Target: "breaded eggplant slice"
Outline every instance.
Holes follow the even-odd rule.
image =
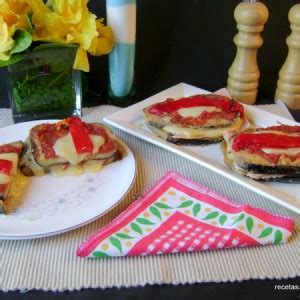
[[[300,147],[298,147],[300,142],[300,126],[279,125],[265,128],[249,129],[233,134],[225,133],[225,140],[221,145],[225,164],[230,168],[237,173],[251,178],[256,180],[265,181],[277,181],[291,183],[299,183],[300,173]]]
[[[226,130],[238,130],[243,126],[245,119],[243,106],[239,103],[229,98],[212,94],[205,94],[203,95],[197,95],[175,99],[170,98],[162,102],[153,104],[143,109],[147,125],[156,135],[168,141],[176,144],[191,145],[197,145],[215,143],[220,142],[223,138],[223,132]]]

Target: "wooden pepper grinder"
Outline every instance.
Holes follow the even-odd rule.
[[[291,27],[292,33],[287,37],[286,41],[289,48],[288,54],[285,62],[279,72],[279,78],[277,84],[277,88],[275,94],[275,101],[280,100],[284,101],[289,108],[294,109],[300,109],[300,4],[296,4],[289,10],[288,18],[291,24],[290,29]]]
[[[268,18],[268,10],[264,4],[260,2],[250,1],[252,2],[242,2],[237,5],[234,12],[234,17],[237,23],[238,33],[234,38],[234,42],[237,47],[236,57],[228,72],[227,88],[232,98],[236,100],[247,104],[251,104],[255,103],[257,95],[258,80],[260,76],[260,74],[257,62],[257,49],[263,44],[263,40],[260,35]]]

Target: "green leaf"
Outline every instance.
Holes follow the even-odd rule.
[[[120,252],[121,254],[122,252],[122,245],[120,241],[118,241],[120,240],[114,237],[110,237],[109,240],[112,244],[113,246],[117,248]]]
[[[259,237],[259,238],[263,238],[268,236],[272,233],[273,229],[274,228],[269,227],[267,228],[265,228],[261,233]]]
[[[234,221],[232,224],[233,225],[239,222],[243,219],[245,215],[244,214],[240,214]]]
[[[154,203],[154,205],[160,208],[165,209],[172,209],[174,208],[166,204],[158,202],[159,203]]]
[[[219,219],[220,224],[222,225],[226,222],[227,218],[227,216],[223,214],[223,215],[220,216]]]
[[[246,226],[249,232],[250,234],[253,228],[254,224],[254,223],[253,219],[250,217],[249,216],[246,220]]]
[[[161,214],[157,208],[153,206],[149,206],[151,207],[149,209],[152,214],[156,216],[161,220],[162,218],[161,219]]]
[[[56,48],[78,48],[78,45],[71,44],[57,43],[43,43],[33,48],[33,51],[46,50],[51,49],[49,50]]]
[[[212,212],[207,215],[203,220],[207,220],[215,218],[219,215],[219,212],[215,212],[217,211],[213,212]]]
[[[282,240],[282,231],[278,230],[275,232],[275,236],[274,243],[280,243]]]
[[[193,208],[193,214],[196,218],[196,215],[200,212],[201,208],[201,205],[198,203],[194,205]]]
[[[116,233],[116,236],[120,237],[118,238],[129,239],[133,239],[136,238],[129,235],[122,233]]]
[[[142,228],[141,230],[140,226],[135,223],[131,223],[130,226],[134,231],[142,235],[143,233]]]
[[[187,200],[189,201],[186,201],[182,203],[177,207],[179,208],[184,208],[189,206],[193,204],[193,201],[191,200]]]
[[[15,33],[13,37],[13,38],[15,42],[14,46],[10,52],[12,54],[21,52],[25,50],[31,45],[32,41],[32,37],[30,33],[24,30],[18,29]]]
[[[0,60],[0,67],[2,67],[10,65],[20,61],[24,59],[26,55],[24,54],[15,54],[11,56],[9,60],[6,61]]]
[[[103,252],[99,251],[96,251],[92,253],[93,256],[97,258],[101,258],[110,257],[109,255]]]
[[[155,225],[155,223],[153,223],[150,221],[144,218],[137,218],[136,221],[141,224],[146,225]]]

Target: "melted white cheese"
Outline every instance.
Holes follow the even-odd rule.
[[[201,115],[203,111],[204,112],[217,112],[222,110],[218,108],[213,106],[198,106],[200,107],[195,107],[183,108],[178,110],[178,114],[182,117],[197,117]]]
[[[71,164],[76,165],[83,161],[86,157],[90,155],[90,153],[84,153],[78,154],[76,151],[74,143],[71,135],[70,133],[62,137],[57,140],[53,147],[54,150],[56,155],[65,158]],[[98,135],[89,135],[90,138],[93,144],[93,153],[97,153],[99,149],[105,142],[105,141],[103,137]]]
[[[89,160],[84,163],[84,168],[85,172],[92,173],[93,173],[97,172],[101,170],[103,166],[103,161],[99,160]]]
[[[89,135],[90,138],[93,144],[93,153],[97,153],[98,152],[100,147],[105,144],[105,140],[102,136],[96,135]]]
[[[201,137],[202,138],[216,138],[222,136],[224,131],[224,127],[222,128],[199,128],[197,129],[193,128],[189,128],[172,125],[173,126],[165,126],[164,125],[163,130],[174,135],[174,137],[179,138],[188,138],[188,139]],[[238,119],[230,126],[226,127],[226,130],[235,130],[241,127],[242,123],[243,123],[243,119]]]
[[[2,173],[0,173],[0,184],[7,184],[11,182],[12,178],[12,177],[6,174]]]
[[[300,148],[290,148],[284,149],[266,148],[262,148],[262,151],[268,154],[277,154],[282,155],[280,154],[292,155],[290,156],[296,155],[300,153]]]
[[[58,177],[69,176],[79,176],[83,174],[84,173],[84,169],[82,165],[67,165],[69,166],[63,165],[54,165],[56,166],[51,166],[49,169],[51,174],[54,176]]]

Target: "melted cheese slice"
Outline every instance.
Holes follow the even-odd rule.
[[[218,108],[213,106],[198,106],[200,107],[195,107],[183,108],[178,110],[178,114],[182,117],[196,117],[200,116],[203,112],[217,112],[222,110]]]
[[[84,173],[84,169],[82,165],[71,165],[73,164],[67,166],[63,165],[58,165],[52,166],[49,168],[50,172],[53,176],[59,177],[68,176],[79,176],[83,174]]]
[[[225,129],[224,127],[220,128],[204,128],[206,129],[198,128],[199,129],[182,127],[174,125],[173,125],[171,126],[164,126],[163,129],[164,131],[172,134],[176,138],[185,138],[189,139],[196,138],[217,138],[224,135],[223,134],[223,133]],[[243,119],[238,118],[231,126],[226,127],[226,130],[235,130],[239,129],[242,125],[243,123]]]
[[[0,173],[0,185],[9,184],[11,182],[12,178],[12,177],[6,174],[2,173]]]
[[[297,148],[290,148],[284,149],[268,148],[262,148],[262,151],[268,154],[275,154],[282,155],[280,154],[292,155],[290,156],[296,155],[300,153],[300,149],[299,147]]]
[[[71,164],[76,165],[83,161],[86,157],[90,155],[90,153],[84,153],[78,154],[76,151],[71,134],[70,133],[65,136],[62,137],[57,140],[53,147],[54,150],[56,155],[65,158]],[[97,153],[99,149],[105,142],[104,138],[102,136],[96,135],[89,135],[90,138],[93,144],[93,153]]]
[[[52,166],[49,168],[50,172],[53,176],[59,177],[70,176],[79,176],[86,172],[88,173],[92,173],[97,172],[101,170],[103,165],[103,161],[99,160],[90,160],[78,165],[71,165],[73,164],[68,165],[62,164],[64,165],[56,165]]]

